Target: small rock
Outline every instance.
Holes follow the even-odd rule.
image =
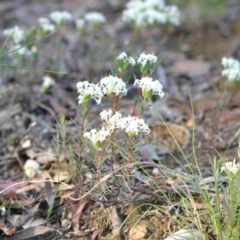
[[[145,225],[143,224],[138,224],[132,227],[131,228],[129,232],[129,240],[140,240],[144,239],[145,234],[146,236],[147,230],[147,229]]]

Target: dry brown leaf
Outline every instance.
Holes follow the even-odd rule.
[[[200,231],[199,231],[195,229],[187,230],[181,229],[170,236],[164,239],[165,240],[202,240],[204,239],[201,235]]]
[[[55,232],[55,230],[51,228],[43,226],[38,226],[36,227],[32,227],[18,232],[13,236],[6,239],[11,240],[17,240],[15,239],[27,240],[34,237],[36,238],[45,235],[54,234]],[[50,235],[49,238],[50,239],[51,239]],[[56,234],[57,236],[57,233]]]
[[[119,234],[119,230],[122,223],[122,219],[119,216],[116,209],[116,206],[111,206],[111,211],[112,209],[111,214],[112,226],[113,230],[112,231],[113,235],[117,235]]]
[[[177,142],[181,148],[185,148],[187,145],[190,139],[190,135],[189,130],[185,127],[171,123],[168,123],[156,122],[150,125],[151,133],[146,137],[150,144],[154,145],[156,147],[161,147],[162,144],[167,150],[165,151],[173,151],[177,149],[178,149],[178,147],[175,141],[177,141]]]
[[[175,75],[186,75],[190,77],[198,77],[206,75],[210,72],[211,66],[212,66],[211,63],[205,61],[193,60],[182,60],[178,62],[177,62],[172,69]]]
[[[80,204],[78,208],[74,214],[72,219],[72,223],[74,232],[78,232],[79,230],[80,225],[79,224],[79,219],[83,209],[88,202],[88,200],[84,201]]]
[[[56,173],[53,178],[55,182],[56,181],[63,181],[67,179],[69,179],[70,175],[69,171],[65,170],[67,171],[60,171],[56,172]]]

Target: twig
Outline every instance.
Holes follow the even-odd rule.
[[[70,189],[72,190],[72,187],[71,187],[67,184],[63,182],[61,182],[50,180],[35,180],[31,181],[24,181],[16,183],[13,184],[1,191],[0,190],[0,195],[7,191],[8,190],[16,186],[24,184],[27,185],[33,183],[41,183],[50,182],[60,184],[62,184],[66,186]]]

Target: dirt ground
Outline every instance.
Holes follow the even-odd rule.
[[[225,85],[226,80],[221,77],[221,60],[223,56],[234,57],[240,61],[240,6],[236,4],[228,5],[214,21],[207,22],[201,21],[198,25],[185,23],[177,27],[170,28],[164,42],[158,28],[141,32],[138,37],[133,36],[132,29],[121,21],[121,14],[127,1],[108,0],[104,1],[83,1],[79,0],[57,1],[37,1],[17,0],[15,1],[0,1],[1,30],[18,25],[26,29],[36,25],[38,17],[48,17],[50,12],[57,10],[66,10],[73,14],[74,19],[81,18],[86,12],[99,11],[106,16],[107,22],[97,29],[94,37],[89,34],[80,40],[74,30],[74,23],[68,24],[62,31],[62,42],[58,46],[56,33],[49,37],[53,40],[42,39],[40,57],[38,62],[21,61],[18,65],[44,69],[59,72],[48,74],[57,82],[43,96],[39,96],[43,76],[48,75],[42,72],[13,68],[2,67],[0,78],[0,178],[0,239],[133,239],[163,239],[180,228],[169,216],[163,213],[169,208],[169,203],[162,197],[183,181],[183,172],[191,171],[191,177],[199,175],[196,160],[203,174],[211,170],[214,158],[220,161],[236,159],[239,139],[240,113],[240,81],[234,87]],[[153,99],[154,105],[145,110],[145,117],[152,129],[151,147],[142,147],[136,152],[138,165],[133,167],[134,177],[130,180],[129,187],[119,187],[118,172],[111,169],[107,161],[103,168],[103,174],[110,174],[104,184],[105,194],[100,191],[99,184],[91,177],[93,165],[90,161],[79,163],[83,159],[79,155],[80,107],[77,102],[76,82],[88,79],[92,82],[97,82],[113,68],[113,58],[123,51],[128,51],[136,58],[142,51],[154,53],[162,59],[162,63],[153,76],[162,83],[165,95],[162,99]],[[133,79],[140,74],[132,68],[128,83],[130,90],[127,96],[122,99],[123,106],[131,113],[134,93]],[[24,174],[24,164],[29,159],[35,159],[41,166],[41,174],[31,179]],[[98,119],[99,112],[109,105],[106,101],[100,106],[92,103],[89,123]],[[124,164],[122,155],[117,153],[114,160],[117,168]],[[159,112],[183,151],[179,149],[165,125],[159,118]],[[2,57],[1,64],[15,64]],[[55,200],[51,206],[47,200],[49,197]],[[61,123],[60,116],[65,116],[66,122]],[[80,198],[78,201],[71,200],[70,196]],[[6,39],[1,35],[1,45]],[[61,136],[64,128],[67,136]],[[177,197],[172,200],[174,204],[178,202]],[[53,211],[48,215],[49,207]],[[56,183],[61,181],[68,185]],[[121,232],[117,229],[122,225]],[[156,169],[156,164],[162,167]],[[81,170],[77,168],[81,164]]]

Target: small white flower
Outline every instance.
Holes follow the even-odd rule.
[[[16,51],[12,52],[13,54],[17,54],[21,56],[29,56],[31,53],[31,51],[25,47],[20,45],[21,44],[16,44],[12,50],[16,50]],[[19,49],[17,50],[15,49]]]
[[[150,130],[148,126],[144,121],[143,119],[140,119],[136,117],[130,116],[120,119],[122,120],[120,121],[119,122],[118,127],[126,131],[127,134],[131,137],[136,136],[139,132],[143,132],[149,134],[150,132]]]
[[[136,62],[134,58],[133,57],[129,57],[128,60],[130,65],[131,64],[133,67],[136,63]]]
[[[29,159],[25,162],[24,167],[24,171],[26,176],[30,178],[32,178],[41,173],[40,168],[40,167],[39,163],[34,160],[30,159]]]
[[[52,21],[53,21],[57,24],[59,25],[64,24],[67,22],[71,21],[72,20],[72,16],[71,13],[70,13],[66,11],[55,11],[51,13],[50,12],[50,17]]]
[[[153,79],[149,77],[144,77],[140,80],[136,79],[134,85],[138,85],[142,90],[142,93],[144,97],[149,98],[153,95],[159,95],[160,99],[161,98],[164,96],[164,92],[162,90],[163,87],[162,86],[158,80],[153,81]]]
[[[126,53],[124,52],[122,52],[117,58],[117,60],[121,60],[122,61],[127,62],[133,66],[137,63],[136,62],[134,58],[132,57],[128,57]]]
[[[85,14],[84,18],[87,22],[95,24],[98,24],[106,22],[106,18],[105,17],[102,13],[96,12],[90,12],[86,14]]]
[[[55,25],[50,22],[49,19],[45,18],[39,18],[38,21],[40,26],[43,30],[45,32],[51,32],[55,31],[56,27],[55,29]]]
[[[226,172],[230,172],[234,174],[238,174],[237,173],[240,169],[240,164],[235,162],[237,161],[234,159],[233,162],[226,162],[221,168],[221,172],[225,171]]]
[[[3,32],[3,35],[6,36],[11,36],[11,38],[15,44],[19,44],[21,42],[25,39],[25,36],[24,31],[17,26],[14,27],[9,29],[5,29]]]
[[[47,89],[53,85],[55,84],[55,82],[51,77],[46,75],[46,76],[43,77],[43,81],[42,86],[43,87]]]
[[[116,58],[119,60],[125,60],[127,58],[127,54],[124,52],[123,52]]]
[[[156,63],[157,61],[157,57],[155,55],[142,53],[139,58],[138,57],[137,63],[142,65],[144,67],[148,62],[150,65]]]
[[[38,19],[38,22],[40,25],[49,24],[50,22],[48,18],[47,18],[42,17]]]
[[[121,121],[122,114],[118,112],[115,112],[115,113],[111,110],[103,110],[100,114],[101,119],[107,123],[107,127],[111,132],[115,129],[118,128],[119,121]]]
[[[235,60],[235,59],[223,57],[222,60],[222,64],[224,68],[229,68],[239,66],[239,61]]]
[[[165,14],[168,22],[174,25],[179,25],[180,23],[180,15],[181,15],[179,10],[177,6],[166,6],[165,10]]]
[[[236,80],[240,78],[240,62],[237,60],[229,58],[224,58],[226,57],[222,58],[222,65],[224,68],[224,70],[222,72],[222,76],[227,77],[229,81]]]
[[[108,97],[112,97],[117,96],[121,93],[125,95],[127,94],[126,84],[125,84],[121,78],[115,77],[111,75],[105,77],[100,80],[99,86],[101,87],[102,93],[107,95]]]
[[[103,128],[98,131],[95,129],[93,129],[89,132],[84,133],[84,137],[90,139],[90,140],[95,148],[97,149],[101,147],[101,143],[110,135],[110,133],[109,129],[105,129]]]
[[[75,25],[76,23],[76,28],[79,29],[83,29],[85,24],[85,23],[84,19],[80,18],[76,20]]]
[[[135,25],[139,28],[144,28],[148,26],[151,26],[155,24],[165,24],[168,22],[172,24],[177,25],[179,24],[180,14],[179,9],[175,6],[165,6],[165,2],[162,0],[131,0],[126,4],[126,8],[123,12],[122,18],[124,22],[125,21]]]
[[[101,88],[97,85],[90,83],[86,81],[82,81],[84,82],[79,82],[76,84],[77,86],[78,91],[79,95],[78,99],[78,103],[81,104],[85,102],[89,102],[92,98],[98,103],[96,104],[100,104],[102,99],[103,95]]]

